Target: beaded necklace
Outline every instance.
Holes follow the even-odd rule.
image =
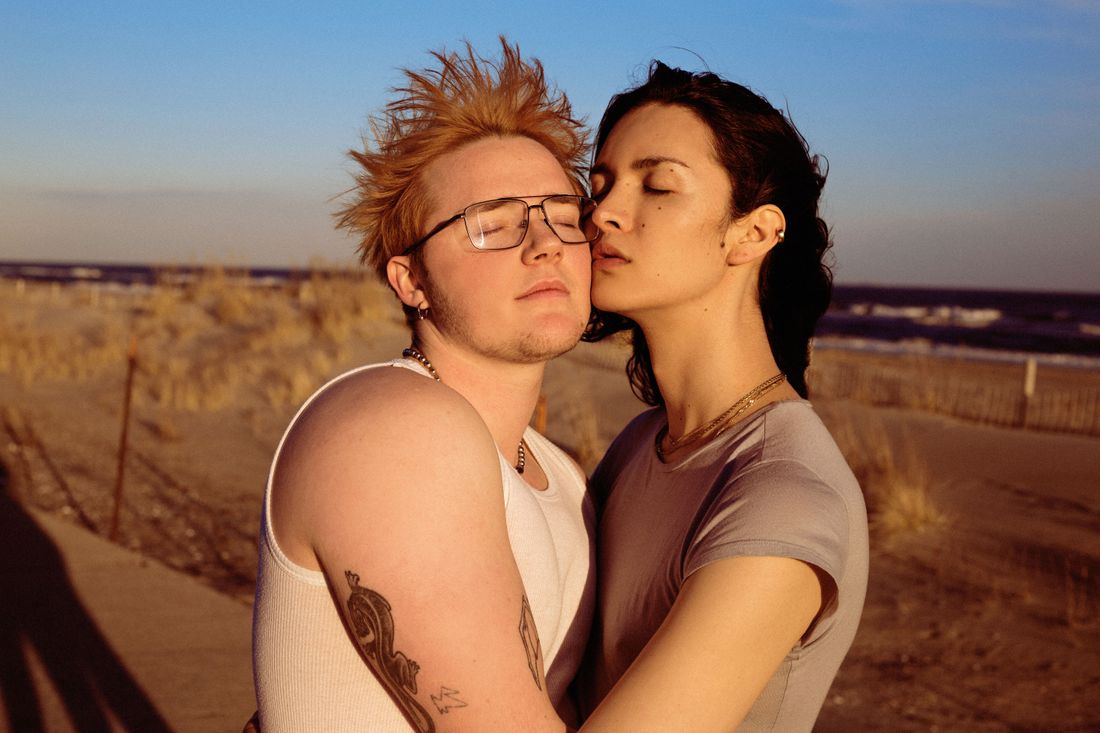
[[[404,349],[402,353],[402,357],[414,359],[424,367],[435,381],[442,382],[435,368],[423,353],[418,349],[414,345]],[[525,469],[526,459],[526,451],[524,441],[522,437],[517,448],[517,462],[513,465],[518,474],[523,474]]]

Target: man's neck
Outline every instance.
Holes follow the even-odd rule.
[[[516,363],[499,358],[482,355],[432,337],[421,337],[418,347],[430,361],[442,382],[466,398],[482,418],[503,455],[514,460],[518,445],[535,409],[542,383],[546,362]]]

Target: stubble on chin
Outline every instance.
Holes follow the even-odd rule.
[[[569,352],[576,346],[580,339],[580,331],[578,331],[575,338],[565,337],[554,339],[538,334],[529,334],[524,338],[519,340],[512,351],[510,360],[520,363],[534,363],[545,362]]]
[[[557,328],[540,330],[534,329],[515,334],[510,338],[502,334],[492,339],[484,339],[479,343],[468,340],[475,349],[486,356],[511,363],[528,364],[545,363],[572,350],[577,344],[586,324],[578,323],[575,328]]]
[[[511,335],[503,334],[498,331],[487,334],[477,334],[445,298],[441,298],[437,295],[433,303],[431,317],[436,327],[451,339],[466,344],[471,351],[496,360],[520,364],[534,364],[547,362],[572,350],[578,343],[587,321],[580,321],[572,328],[557,327],[541,331],[534,329]]]

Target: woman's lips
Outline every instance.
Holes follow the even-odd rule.
[[[616,249],[605,244],[601,243],[596,246],[593,250],[593,260],[592,265],[593,269],[598,270],[608,269],[623,265],[630,261]]]

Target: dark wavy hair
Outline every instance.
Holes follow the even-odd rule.
[[[828,171],[809,150],[807,142],[786,116],[752,90],[711,73],[692,73],[653,61],[646,83],[612,97],[600,123],[593,155],[594,162],[615,125],[632,110],[647,104],[677,105],[695,113],[710,129],[717,158],[727,171],[732,185],[730,219],[737,220],[763,205],[773,204],[783,211],[786,221],[785,238],[773,247],[762,263],[758,287],[758,298],[773,358],[792,386],[803,398],[807,396],[805,373],[809,363],[810,341],[817,322],[828,307],[832,292],[832,273],[825,256],[831,246],[829,227],[818,215],[818,204]],[[664,402],[657,384],[648,347],[640,327],[627,317],[594,309],[583,339],[594,342],[621,331],[631,330],[633,353],[626,368],[634,393],[647,404],[661,406]]]

